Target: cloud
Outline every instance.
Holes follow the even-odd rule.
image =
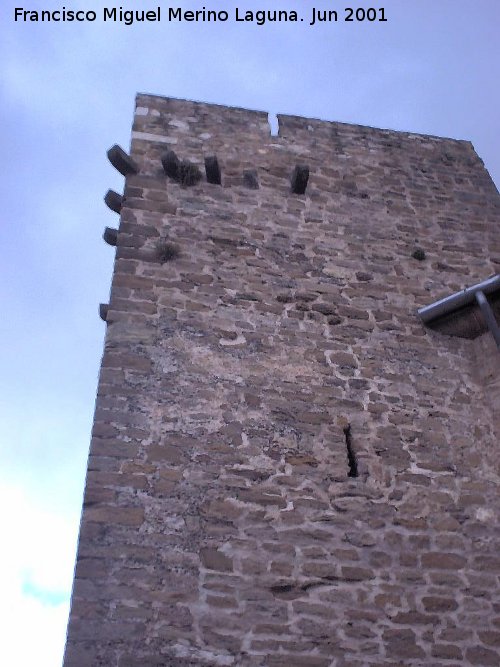
[[[61,663],[69,605],[77,527],[78,522],[75,516],[48,510],[40,506],[40,500],[30,495],[15,484],[3,484],[0,488],[0,505],[3,509],[2,523],[3,534],[8,537],[9,549],[3,549],[0,553],[0,585],[3,599],[9,602],[0,606],[0,625],[2,629],[2,664],[13,666],[36,665],[40,667],[52,667]]]
[[[67,591],[43,588],[34,583],[29,577],[26,577],[22,585],[22,593],[25,598],[32,598],[40,602],[44,606],[56,607],[68,603],[68,595]]]

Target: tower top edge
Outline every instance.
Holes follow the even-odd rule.
[[[179,108],[183,107],[201,110],[201,109],[212,110],[218,112],[224,111],[245,113],[263,117],[266,120],[268,116],[268,112],[264,111],[229,105],[220,104],[188,99],[157,95],[146,93],[136,93],[136,106],[140,106],[148,101],[162,105],[172,105]]]
[[[350,129],[359,133],[377,133],[384,134],[389,137],[422,140],[433,142],[452,142],[475,151],[471,141],[467,139],[382,127],[361,124],[315,117],[276,113],[281,135],[285,130],[292,131],[312,131],[320,129],[337,129],[345,131]],[[161,107],[165,111],[188,113],[190,110],[198,112],[203,111],[216,114],[234,114],[240,117],[240,121],[246,116],[255,120],[267,121],[271,112],[236,106],[220,104],[183,98],[179,98],[139,92],[135,97],[136,108],[150,105]]]

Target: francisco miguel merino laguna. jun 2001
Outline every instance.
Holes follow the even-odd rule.
[[[216,10],[204,8],[195,10],[185,10],[180,7],[169,7],[165,9],[167,22],[195,22],[199,23],[212,22],[224,23],[231,20],[238,22],[254,23],[261,26],[269,22],[304,22],[312,26],[318,23],[335,23],[341,20],[348,22],[383,22],[387,21],[384,8],[356,8],[345,8],[343,18],[337,10],[318,10],[312,6],[307,17],[301,16],[296,10],[253,10],[234,8],[232,16],[227,10]],[[120,23],[129,26],[139,22],[162,22],[162,8],[159,6],[154,9],[138,10],[127,10],[122,7],[103,7],[101,15],[95,10],[79,10],[67,9],[64,5],[61,9],[51,10],[34,10],[17,7],[14,10],[14,22],[94,22],[100,19],[104,22],[111,22]]]

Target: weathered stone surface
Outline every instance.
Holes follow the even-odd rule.
[[[160,665],[180,667],[293,667],[378,667],[500,664],[500,605],[495,598],[500,572],[498,454],[500,435],[500,357],[489,335],[466,341],[426,330],[416,315],[417,308],[499,271],[499,196],[470,143],[280,115],[280,135],[270,137],[266,113],[139,95],[130,154],[141,173],[129,174],[120,208],[120,227],[85,493],[65,667]],[[176,171],[173,183],[161,170],[167,146],[177,146],[185,165],[199,166],[208,150],[225,166],[222,188],[200,182],[188,189]],[[290,194],[290,170],[298,161],[309,165],[312,176],[301,196]],[[158,262],[157,243],[166,238],[181,249],[174,261]],[[358,476],[348,476],[355,456]],[[258,180],[243,175],[258,170]]]
[[[387,630],[383,632],[383,638],[387,655],[393,658],[397,658],[405,660],[418,658],[420,659],[424,658],[425,654],[423,650],[417,643],[415,633],[409,629],[404,630]]]
[[[259,183],[258,178],[257,171],[252,169],[248,169],[243,171],[243,181],[246,186],[251,189],[259,189]]]

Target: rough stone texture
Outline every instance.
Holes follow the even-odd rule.
[[[500,357],[489,334],[469,341],[424,329],[416,309],[500,271],[499,196],[471,143],[281,115],[279,136],[270,136],[266,113],[139,95],[130,155],[141,171],[126,178],[86,487],[64,667],[210,666],[259,667],[375,667],[500,664],[498,437],[500,433]],[[167,179],[160,163],[167,146],[202,169],[205,156],[217,154],[224,176],[222,188],[202,182],[189,188]],[[306,194],[290,193],[290,173],[298,162],[310,167]],[[174,242],[181,252],[169,262],[158,261],[158,239]],[[349,478],[346,433],[360,474]],[[256,171],[259,189],[249,189],[242,174]],[[426,252],[423,262],[411,257],[416,246]]]

